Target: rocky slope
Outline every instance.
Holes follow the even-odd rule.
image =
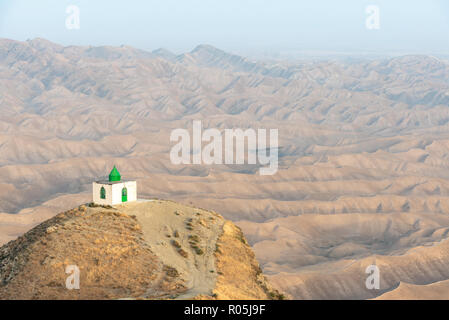
[[[214,212],[180,205],[171,201],[153,200],[126,204],[114,207],[86,205],[61,213],[37,226],[15,240],[11,241],[0,248],[0,299],[117,299],[121,298],[146,299],[271,299],[284,297],[269,285],[262,273],[253,253],[240,230],[233,224]],[[80,271],[80,288],[70,290],[66,288],[67,266],[77,266]]]

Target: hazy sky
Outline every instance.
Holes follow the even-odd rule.
[[[195,0],[121,0],[0,0],[0,37],[23,40],[41,37],[66,45],[119,45],[124,44],[150,50],[162,47],[178,52],[190,50],[199,44],[207,43],[226,50],[241,51],[256,50],[287,51],[308,50],[351,52],[375,51],[380,52],[398,51],[402,52],[449,53],[449,0],[381,0],[375,1],[353,0]],[[75,4],[80,10],[80,29],[70,30],[66,28],[66,7]],[[379,29],[370,30],[365,26],[368,15],[365,11],[368,5],[376,5],[379,9]]]

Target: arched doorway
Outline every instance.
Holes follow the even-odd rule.
[[[127,202],[127,189],[125,186],[122,190],[122,202]]]
[[[100,192],[100,198],[102,199],[106,199],[106,195],[105,188],[103,187],[101,187]]]

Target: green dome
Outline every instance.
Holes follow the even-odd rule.
[[[121,176],[119,172],[118,171],[115,166],[114,166],[109,175],[109,181],[111,182],[115,181],[119,181],[121,180]]]

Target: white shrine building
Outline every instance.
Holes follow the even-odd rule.
[[[137,200],[137,188],[136,181],[122,181],[121,176],[118,170],[114,166],[109,175],[109,180],[102,180],[93,182],[93,203],[101,205],[114,205]]]

